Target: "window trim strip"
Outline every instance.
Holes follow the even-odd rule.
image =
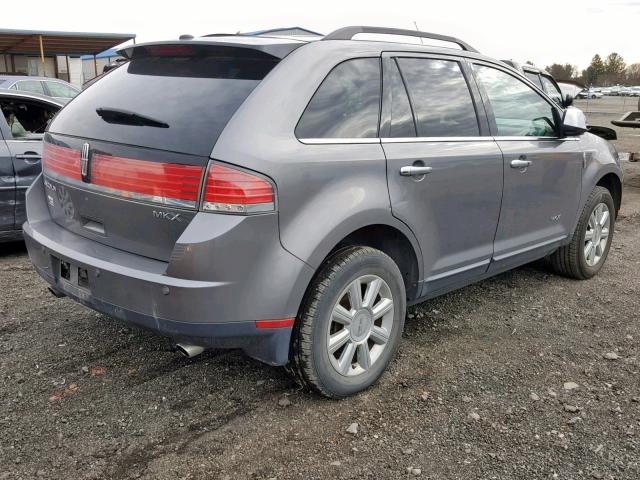
[[[298,141],[304,144],[313,145],[338,144],[377,144],[381,143],[381,139],[378,137],[374,138],[299,138]]]
[[[298,139],[302,144],[315,145],[344,144],[366,144],[389,143],[427,143],[450,142],[469,142],[510,141],[579,141],[580,137],[547,137],[525,136],[488,136],[466,137],[392,137],[370,138],[308,138]]]

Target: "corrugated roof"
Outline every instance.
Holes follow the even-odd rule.
[[[46,55],[71,55],[96,54],[135,38],[136,34],[108,33],[76,32],[0,29],[0,54],[40,54],[40,35],[42,38],[43,48]]]

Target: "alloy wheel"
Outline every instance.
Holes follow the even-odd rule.
[[[352,376],[359,375],[369,370],[380,357],[389,342],[394,320],[394,303],[391,291],[387,283],[381,278],[375,275],[365,275],[359,277],[349,284],[342,292],[333,308],[327,334],[327,352],[332,365],[337,372],[344,376]]]
[[[584,250],[584,257],[588,266],[593,267],[599,263],[605,252],[609,241],[611,222],[611,218],[609,208],[605,203],[599,203],[592,212],[589,218],[585,235]]]

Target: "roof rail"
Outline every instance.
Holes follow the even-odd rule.
[[[479,53],[478,51],[465,42],[454,37],[420,31],[391,28],[366,26],[348,26],[334,31],[324,37],[322,40],[351,40],[355,35],[363,33],[396,35],[401,36],[407,36],[432,39],[456,44],[466,51]]]

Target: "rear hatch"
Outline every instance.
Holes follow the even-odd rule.
[[[68,104],[53,121],[45,138],[43,165],[47,200],[53,220],[66,229],[106,245],[167,262],[176,241],[197,212],[203,181],[213,146],[231,117],[257,85],[279,61],[278,57],[251,47],[182,42],[177,44],[154,44],[137,46],[127,51],[130,61],[111,71]]]

